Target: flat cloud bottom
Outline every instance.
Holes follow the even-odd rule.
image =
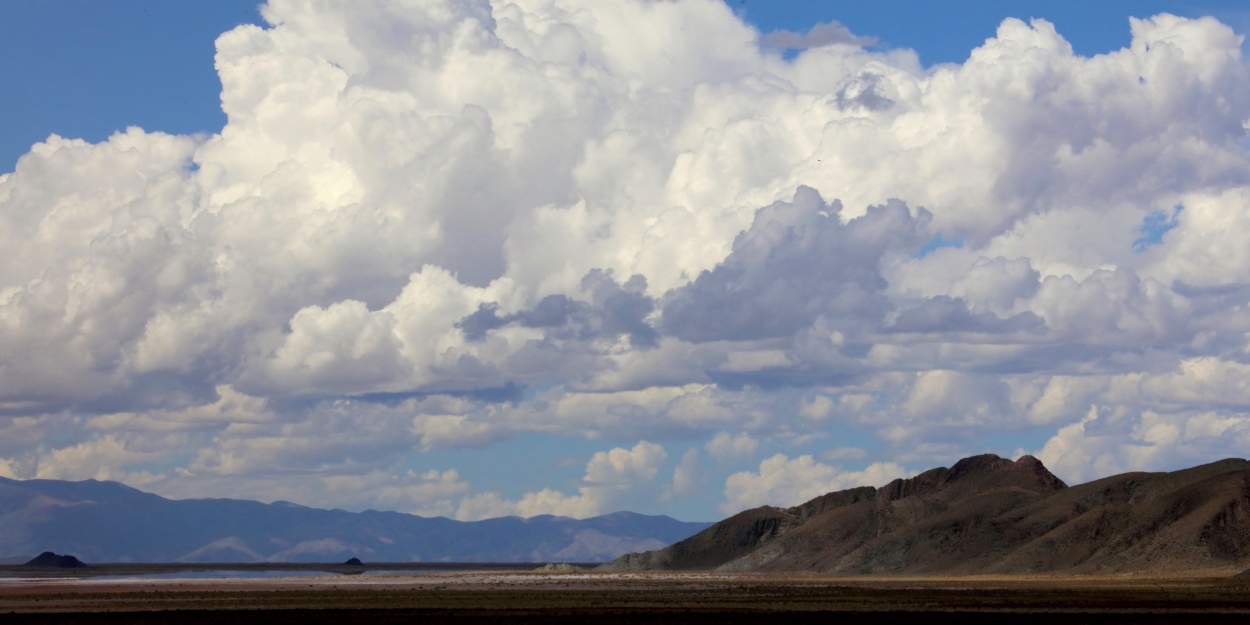
[[[962,625],[1056,623],[1245,623],[1250,613],[1250,579],[1222,574],[1190,577],[1133,576],[1129,577],[828,578],[745,575],[567,573],[380,575],[378,579],[326,577],[279,580],[173,580],[124,584],[96,581],[7,583],[0,586],[0,612],[6,625],[32,623],[216,623],[227,617],[231,622],[300,623],[503,623],[757,623],[958,623]]]

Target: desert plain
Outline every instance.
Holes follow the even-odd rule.
[[[0,580],[0,623],[216,623],[223,622],[310,623],[668,623],[958,623],[962,624],[1101,623],[1246,623],[1250,617],[1250,578],[1216,570],[1184,575],[888,577],[824,577],[815,575],[737,574],[680,572],[573,572],[515,571],[399,572],[272,578],[171,579],[132,578],[9,578]]]

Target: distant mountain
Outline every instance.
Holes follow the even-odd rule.
[[[23,566],[30,567],[74,568],[83,568],[88,566],[72,555],[59,555],[53,552],[47,551],[42,553],[38,556],[24,563]]]
[[[511,517],[465,522],[393,512],[321,510],[284,502],[265,504],[253,501],[222,499],[170,500],[113,482],[37,480],[18,481],[0,478],[0,562],[22,563],[43,551],[71,554],[88,563],[119,562],[342,562],[352,556],[367,561],[541,562],[546,561],[585,562],[606,561],[628,552],[660,548],[707,528],[710,524],[681,522],[668,517],[621,512],[583,520],[545,515],[526,519]]]
[[[1237,570],[1250,564],[1250,462],[1233,458],[1173,473],[1128,473],[1073,487],[1066,486],[1033,457],[1025,456],[1014,462],[990,454],[963,459],[950,468],[939,468],[877,488],[864,487],[827,494],[790,509],[763,507],[742,512],[668,548],[626,555],[601,568],[613,570],[664,569],[713,569],[722,571],[813,572],[832,574],[934,574],[1170,572],[1219,568]]]

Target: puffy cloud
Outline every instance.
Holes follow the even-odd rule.
[[[55,415],[43,415],[35,417],[18,417],[0,418],[0,454],[18,454],[35,449],[45,442],[51,433],[71,431],[76,428],[80,420],[70,415],[59,414]]]
[[[178,410],[159,410],[140,413],[124,412],[96,416],[86,420],[88,429],[99,431],[110,431],[209,430],[234,424],[258,424],[276,421],[281,418],[268,407],[267,399],[243,394],[226,385],[221,385],[216,388],[218,400],[212,403]]]
[[[734,436],[724,432],[720,432],[710,441],[704,447],[712,457],[723,462],[752,456],[758,447],[759,442],[744,432]]]
[[[593,269],[581,281],[580,290],[591,294],[592,303],[579,302],[563,295],[550,295],[544,298],[532,309],[499,317],[496,304],[481,305],[477,311],[456,324],[470,340],[482,341],[487,331],[515,323],[525,327],[547,329],[546,336],[561,339],[590,340],[596,338],[614,339],[621,336],[628,336],[632,346],[641,348],[656,347],[658,333],[645,321],[655,307],[654,301],[645,295],[647,284],[644,276],[636,274],[623,284],[618,284],[612,277],[612,272]]]
[[[1250,409],[1250,364],[1224,360],[1214,357],[1191,358],[1180,362],[1176,370],[1164,374],[1145,377],[1142,382],[1143,395],[1159,404],[1177,406],[1222,406],[1245,410]]]
[[[980,256],[967,271],[952,282],[948,291],[949,295],[971,303],[978,312],[986,310],[1001,314],[1010,314],[1016,307],[1016,301],[1032,299],[1040,286],[1040,274],[1025,258],[1008,259],[1001,257],[991,259]]]
[[[705,477],[700,469],[699,454],[697,449],[691,448],[683,454],[681,462],[675,468],[671,482],[663,488],[661,495],[661,501],[669,501],[690,495],[698,488]]]
[[[322,484],[332,497],[353,507],[380,505],[392,510],[397,510],[425,516],[450,516],[453,512],[453,501],[464,495],[469,488],[469,484],[461,479],[455,468],[443,471],[431,470],[419,474],[410,470],[401,475],[395,475],[376,470],[364,475],[342,475],[330,476],[322,480]]]
[[[1243,456],[1245,445],[1250,442],[1250,396],[1245,392],[1250,376],[1245,365],[1212,358],[1182,360],[1175,370],[1156,374],[1128,374],[1107,379],[1098,387],[1086,387],[1080,397],[1087,401],[1087,408],[1080,421],[1062,426],[1036,455],[1061,475],[1076,481],[1099,477],[1125,470],[1164,470],[1179,465],[1199,464],[1224,458]]]
[[[599,440],[700,441],[713,457],[744,453],[737,440],[817,441],[833,427],[855,427],[877,438],[873,461],[941,463],[1042,426],[1056,434],[1045,454],[1071,475],[1096,476],[1121,466],[1174,466],[1228,451],[1245,413],[1250,259],[1237,235],[1250,225],[1250,87],[1239,35],[1212,18],[1133,18],[1130,46],[1093,57],[1079,57],[1049,22],[1007,20],[962,64],[923,68],[910,50],[875,50],[836,23],[762,36],[718,0],[592,2],[588,0],[382,0],[365,4],[274,0],[261,7],[268,27],[241,26],[218,38],[216,62],[228,124],[217,134],[183,137],[129,128],[96,145],[51,135],[0,178],[0,410],[0,468],[14,475],[111,476],[176,494],[249,494],[326,503],[355,500],[325,485],[336,479],[391,505],[465,516],[551,512],[585,515],[609,505],[612,478],[631,484],[655,481],[660,455],[646,448],[608,452],[572,496],[550,488],[514,500],[460,489],[458,478],[411,476],[395,468],[429,450],[487,447],[523,432]],[[835,486],[843,474],[800,456],[771,468]],[[762,471],[736,480],[732,508],[772,493]]]
[[[800,186],[792,202],[779,202],[759,210],[751,227],[735,239],[732,253],[713,270],[703,272],[690,284],[667,294],[662,321],[666,332],[688,341],[745,340],[791,336],[824,315],[838,331],[862,333],[861,326],[879,320],[890,308],[884,294],[886,283],[878,271],[883,255],[892,250],[909,251],[922,243],[928,212],[914,216],[900,201],[869,208],[867,213],[842,224],[840,201],[828,205],[814,189]]]
[[[638,481],[651,481],[655,476],[659,467],[667,457],[663,447],[646,441],[641,441],[632,449],[615,448],[608,452],[597,452],[587,464],[585,481],[599,485],[612,486],[627,484]]]
[[[602,504],[598,497],[598,491],[594,490],[584,491],[577,495],[570,495],[545,487],[542,491],[526,493],[515,504],[517,515],[525,518],[546,514],[576,518],[587,518],[603,513]]]
[[[641,441],[631,449],[615,448],[606,452],[596,452],[586,466],[586,471],[577,495],[571,495],[549,488],[526,493],[517,501],[507,501],[497,492],[480,493],[462,500],[455,517],[461,520],[474,520],[499,516],[514,516],[529,517],[547,514],[577,518],[586,518],[613,511],[609,507],[620,503],[638,488],[652,481],[667,458],[667,454],[661,445]],[[674,484],[679,481],[675,475]]]
[[[468,521],[509,516],[518,516],[517,502],[506,501],[498,492],[485,492],[462,499],[455,514],[456,520]]]
[[[163,459],[167,454],[150,440],[134,439],[128,441],[112,435],[108,435],[75,445],[54,450],[41,457],[34,477],[45,479],[80,480],[87,479],[108,480],[122,477],[124,466]]]
[[[792,459],[783,454],[777,454],[759,464],[759,473],[745,472],[734,473],[726,480],[724,492],[725,500],[718,507],[724,514],[732,514],[748,508],[764,505],[787,507],[799,504],[826,493],[861,486],[880,486],[894,479],[906,477],[906,471],[896,463],[873,463],[861,471],[847,472],[836,467],[815,462],[812,456],[805,455]]]
[[[1178,414],[1159,414],[1149,410],[1139,415],[1129,415],[1092,406],[1086,417],[1079,422],[1062,427],[1037,454],[1039,458],[1065,479],[1081,481],[1125,471],[1148,471],[1167,470],[1179,462],[1190,465],[1209,462],[1229,457],[1244,457],[1245,444],[1250,443],[1250,413],[1227,415],[1211,412]]]
[[[809,400],[805,400],[801,405],[799,409],[799,414],[810,419],[816,420],[820,420],[828,417],[835,407],[834,401],[829,397],[822,395],[817,395]]]

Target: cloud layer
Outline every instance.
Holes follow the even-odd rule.
[[[964,64],[922,68],[910,50],[875,51],[833,22],[781,43],[743,23],[721,1],[383,0],[367,3],[272,0],[261,9],[270,27],[242,26],[220,36],[216,60],[229,122],[217,135],[176,136],[130,128],[97,145],[52,135],[0,182],[0,475],[118,479],[170,494],[284,498],[319,505],[388,507],[473,518],[494,514],[592,514],[642,502],[676,501],[708,479],[725,480],[724,498],[701,509],[792,503],[818,489],[872,483],[979,451],[1033,451],[1067,480],[1214,460],[1250,447],[1250,227],[1250,82],[1237,33],[1213,19],[1133,18],[1130,48],[1080,58],[1048,22],[1008,20]],[[425,460],[441,450],[489,449],[522,434],[603,442],[580,481],[509,493],[472,485],[454,468]],[[787,60],[776,47],[806,48]]]

